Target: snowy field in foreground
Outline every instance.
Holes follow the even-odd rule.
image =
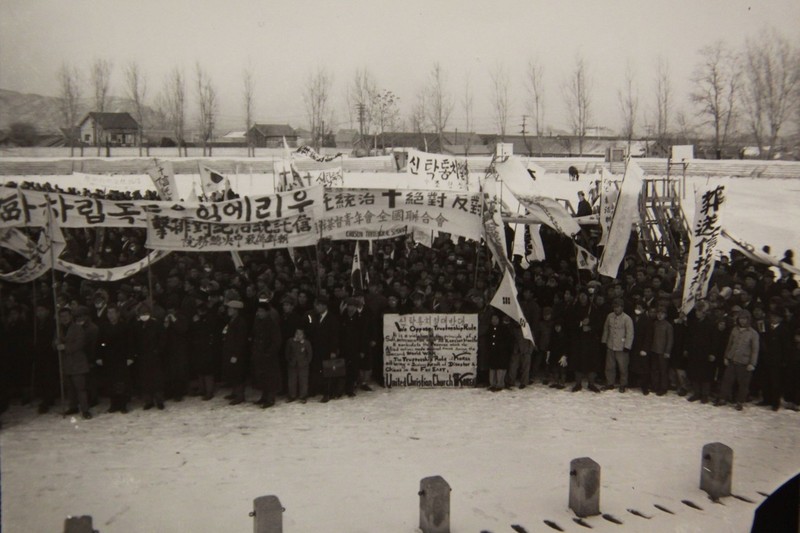
[[[252,499],[275,493],[285,507],[284,526],[287,532],[365,533],[417,531],[419,480],[425,476],[441,474],[451,485],[452,532],[511,532],[514,523],[530,531],[552,531],[542,520],[554,521],[567,531],[584,531],[567,508],[569,461],[587,455],[602,465],[601,510],[624,521],[620,526],[598,517],[587,519],[595,531],[702,532],[748,532],[757,503],[800,470],[800,414],[784,410],[775,413],[749,404],[743,412],[690,403],[672,393],[662,398],[632,392],[572,393],[539,386],[497,393],[474,389],[458,390],[384,389],[329,403],[285,404],[264,411],[253,405],[228,406],[220,397],[205,403],[194,397],[181,403],[167,402],[167,411],[142,411],[139,403],[129,415],[105,414],[105,403],[94,410],[96,418],[88,422],[52,415],[36,416],[34,406],[13,406],[5,415],[1,434],[3,532],[60,532],[66,515],[91,514],[99,532],[252,532]],[[702,445],[718,440],[734,449],[733,492],[756,501],[755,505],[730,497],[714,505],[698,488]],[[628,513],[630,507],[653,517],[649,521]],[[703,508],[702,512],[680,503],[687,498]],[[653,507],[657,503],[675,512],[672,516]]]

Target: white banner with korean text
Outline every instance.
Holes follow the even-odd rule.
[[[468,190],[468,169],[466,160],[444,155],[428,153],[410,149],[407,167],[407,173],[412,181],[417,177],[424,179],[424,188],[455,190]]]

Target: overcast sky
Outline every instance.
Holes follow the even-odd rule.
[[[593,122],[617,130],[621,124],[617,93],[623,82],[626,62],[633,66],[643,114],[652,110],[656,59],[661,55],[669,61],[676,105],[688,109],[689,80],[701,47],[721,38],[738,47],[768,24],[796,42],[800,34],[800,0],[452,0],[371,0],[258,1],[252,0],[0,0],[0,89],[57,96],[57,70],[66,61],[84,72],[86,96],[90,94],[88,70],[95,57],[112,61],[112,94],[124,95],[123,69],[136,60],[148,78],[148,104],[152,103],[168,72],[179,65],[191,81],[197,61],[208,71],[220,97],[220,128],[233,129],[243,122],[243,69],[250,65],[256,81],[256,118],[261,122],[289,123],[296,128],[307,124],[301,93],[308,74],[323,65],[334,74],[332,102],[338,127],[350,127],[344,94],[357,68],[367,68],[381,87],[400,95],[403,116],[407,116],[433,64],[438,61],[444,68],[455,106],[447,129],[464,129],[463,93],[468,76],[474,95],[475,129],[481,132],[494,131],[489,72],[499,62],[511,73],[509,132],[518,132],[525,109],[524,72],[530,58],[536,58],[544,65],[546,122],[551,128],[568,128],[562,87],[579,54],[585,58],[592,81]]]

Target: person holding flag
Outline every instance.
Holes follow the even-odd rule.
[[[199,170],[201,186],[204,196],[210,201],[219,201],[227,199],[230,192],[229,180],[220,173],[204,165],[199,165]]]

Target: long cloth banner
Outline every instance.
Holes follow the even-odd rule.
[[[620,264],[625,255],[630,237],[633,224],[639,221],[639,197],[641,192],[644,174],[640,166],[632,160],[627,164],[620,191],[610,228],[608,232],[608,238],[598,265],[598,273],[607,277],[616,278]]]
[[[407,174],[424,180],[425,186],[433,189],[468,190],[468,169],[466,160],[462,158],[458,159],[454,157],[428,153],[410,149],[407,167]]]
[[[65,194],[47,193],[4,187],[0,188],[0,227],[23,227],[28,226],[43,227],[47,225],[47,208],[50,207],[54,221],[64,228],[109,227],[146,227],[148,217],[161,216],[212,223],[233,224],[257,223],[277,220],[297,214],[312,212],[322,204],[323,189],[320,185],[309,188],[218,202],[187,203],[176,201],[121,201],[98,199]]]
[[[412,232],[415,227],[427,233],[433,231],[444,232],[476,240],[481,237],[481,194],[476,192],[384,189],[352,189],[344,188],[325,191],[319,236],[334,239],[381,239]]]
[[[476,314],[386,314],[383,323],[384,345],[384,376],[387,387],[470,387],[474,385],[477,366],[478,331]]]
[[[706,296],[714,265],[714,253],[719,244],[719,239],[721,231],[722,214],[721,209],[725,202],[724,185],[700,188],[695,191],[695,211],[690,238],[690,247],[688,255],[681,309],[686,315],[692,310],[697,302]]]
[[[759,250],[751,244],[738,238],[725,229],[721,229],[721,235],[727,239],[737,247],[746,257],[755,262],[770,265],[786,271],[792,274],[800,276],[800,268],[786,263],[771,255]]]

